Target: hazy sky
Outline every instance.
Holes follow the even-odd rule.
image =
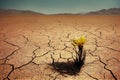
[[[11,9],[26,10],[30,10],[34,11],[48,14],[63,13],[78,13],[98,10],[103,9],[113,8],[117,8],[120,7],[120,0],[0,0],[0,9]]]

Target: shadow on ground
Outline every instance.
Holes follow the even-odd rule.
[[[55,70],[61,73],[62,74],[75,75],[80,71],[80,68],[76,66],[73,62],[55,62],[54,65]]]
[[[59,73],[65,75],[63,74],[73,75],[77,75],[80,71],[85,62],[86,54],[85,50],[83,55],[82,53],[82,57],[77,58],[75,59],[73,58],[74,61],[64,62],[54,62],[50,65],[52,65],[54,70],[58,71]]]
[[[64,75],[64,74],[73,75],[77,75],[80,71],[83,65],[82,63],[81,66],[76,65],[74,62],[53,62],[55,63],[51,64],[52,65],[54,70],[55,70],[61,74]]]

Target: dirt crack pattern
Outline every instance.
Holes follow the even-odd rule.
[[[120,24],[111,20],[107,17],[92,16],[95,18],[91,18],[90,16],[77,16],[49,15],[31,15],[27,16],[23,15],[16,15],[18,16],[12,15],[8,17],[7,17],[3,15],[4,19],[0,21],[0,75],[0,80],[120,80],[120,45]],[[72,41],[75,37],[78,37],[82,35],[86,35],[85,36],[87,40],[86,45],[85,43],[84,48],[86,51],[86,57],[84,65],[81,67],[80,72],[74,64],[73,59],[75,55],[74,49],[72,43],[71,45]],[[111,18],[114,20],[119,20],[120,16],[115,17],[109,16]],[[24,16],[24,22],[23,20],[20,16]],[[96,18],[100,18],[100,20],[93,20]],[[86,18],[88,22],[85,22]]]

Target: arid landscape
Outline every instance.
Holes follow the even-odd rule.
[[[120,15],[69,15],[71,14],[64,15],[66,14],[60,15],[54,15],[32,14],[25,14],[21,13],[19,14],[0,14],[0,80],[120,80]],[[84,46],[84,48],[86,52],[86,57],[84,65],[81,68],[79,72],[73,64],[73,60],[72,55],[76,54],[75,53],[73,49],[72,41],[75,37],[79,37],[81,36],[84,35],[87,40],[87,41]]]

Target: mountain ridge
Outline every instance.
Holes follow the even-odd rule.
[[[120,8],[112,8],[108,9],[103,9],[96,11],[92,11],[85,14],[92,14],[105,15],[113,15],[114,14],[115,15],[120,14]]]
[[[22,10],[10,9],[0,9],[0,14],[3,14],[1,13],[6,14],[39,14],[43,15],[43,13],[41,13],[29,10]]]
[[[120,8],[112,8],[108,9],[103,9],[96,11],[91,11],[83,14],[81,13],[75,13],[77,14],[71,13],[65,13],[51,14],[52,15],[120,15]],[[0,9],[0,14],[39,14],[44,15],[44,13],[35,12],[35,11],[26,10],[22,10],[10,9]]]

